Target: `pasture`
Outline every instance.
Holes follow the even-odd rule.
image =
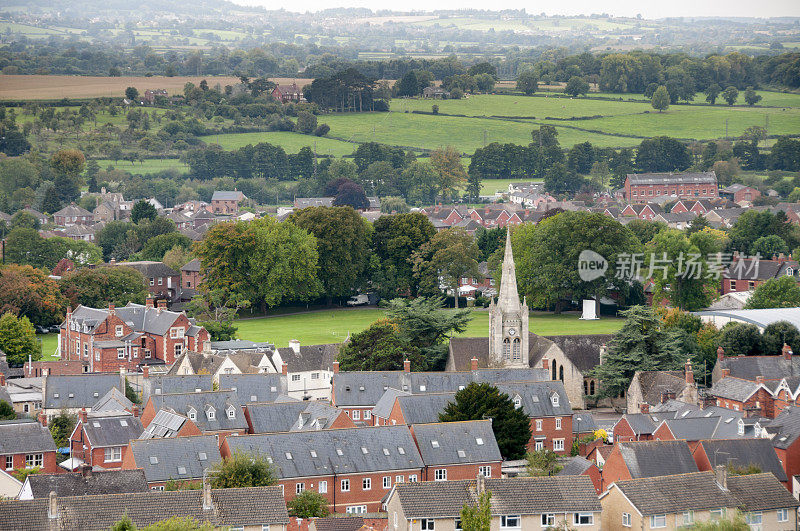
[[[309,147],[319,155],[327,155],[338,157],[352,154],[358,146],[357,144],[326,137],[319,137],[291,132],[258,132],[254,133],[237,133],[205,136],[201,138],[207,143],[217,143],[227,150],[237,149],[250,144],[256,144],[260,142],[265,142],[282,146],[287,153],[297,153],[302,147]],[[327,122],[328,116],[320,117],[320,123]]]
[[[385,316],[383,310],[374,308],[358,309],[343,309],[325,310],[269,317],[239,320],[235,324],[238,328],[238,337],[242,339],[273,342],[278,347],[288,346],[289,339],[298,339],[303,345],[333,343],[344,341],[349,334],[353,334],[368,328],[371,323]],[[614,333],[621,327],[623,320],[615,318],[604,318],[594,321],[580,321],[577,314],[556,314],[537,312],[532,312],[530,318],[530,331],[542,335],[599,334]],[[473,317],[466,330],[461,336],[471,337],[488,336],[488,311],[481,309],[473,311]]]
[[[507,192],[509,183],[526,182],[539,182],[539,179],[483,179],[481,182],[481,188],[480,195],[487,196],[493,195],[498,191]],[[469,161],[465,161],[464,164],[468,165]]]
[[[140,175],[153,174],[161,171],[172,170],[183,174],[189,171],[188,166],[178,159],[146,159],[141,162],[137,161],[132,163],[128,161],[114,161],[106,159],[99,159],[97,161],[101,169],[105,170],[110,166],[115,169],[128,172],[134,175]]]

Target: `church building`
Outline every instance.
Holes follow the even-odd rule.
[[[510,230],[507,230],[500,291],[497,303],[492,299],[489,309],[489,363],[491,367],[529,368],[529,313],[526,301],[520,302],[517,288],[516,275],[510,236]]]

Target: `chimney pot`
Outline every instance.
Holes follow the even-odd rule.
[[[47,427],[47,417],[43,410],[39,410],[37,417],[39,422],[43,427]]]
[[[0,386],[5,386],[6,384],[5,375],[2,373],[0,373]]]
[[[685,379],[686,383],[690,384],[694,384],[694,379],[691,361],[687,359],[686,363],[685,364]]]
[[[470,367],[471,367],[471,371],[476,371],[478,368],[478,359],[474,357],[469,361],[471,362]]]
[[[282,364],[282,368],[281,368],[283,376],[288,374],[288,364],[284,361]]]
[[[299,355],[300,351],[300,347],[301,345],[299,340],[295,339],[291,339],[289,342],[289,346],[293,351],[295,354]]]
[[[648,403],[644,402],[640,404],[640,412],[644,414],[649,414],[650,410],[650,407]]]
[[[58,513],[57,496],[55,491],[51,491],[49,495],[49,499],[48,516],[49,519],[58,519]]]
[[[334,361],[333,364],[333,372],[334,374],[338,374],[339,372],[339,363],[338,361]]]
[[[132,408],[132,415],[137,418],[138,418],[140,413],[139,406],[135,404],[134,404]]]
[[[114,303],[109,303],[108,308],[108,313],[112,315],[114,315],[115,311],[115,307]]]
[[[154,306],[154,300],[152,296],[147,296],[145,304],[146,308],[153,308]]]
[[[79,418],[81,422],[85,424],[87,421],[87,413],[85,408],[82,408],[80,412],[79,413]]]
[[[724,359],[725,355],[724,349],[720,346],[719,346],[717,350],[717,360],[720,361]]]
[[[727,377],[730,375],[730,369],[726,368],[724,368],[721,370],[721,374],[722,378]]]
[[[782,354],[785,360],[791,360],[793,353],[792,349],[791,348],[788,344],[784,343],[782,350]]]
[[[403,363],[404,368],[404,372],[409,373],[411,372],[411,364],[410,360],[406,359],[405,359]]]

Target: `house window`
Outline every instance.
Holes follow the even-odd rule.
[[[689,511],[685,511],[683,514],[683,525],[690,525],[694,523],[694,512],[690,510]]]
[[[659,528],[666,528],[666,514],[661,514],[659,515],[651,515],[650,520],[650,526],[652,529]]]
[[[622,525],[625,527],[631,527],[631,514],[629,513],[624,513],[626,512],[622,513]]]
[[[383,487],[384,489],[388,489],[391,488],[391,477],[389,476],[384,476],[382,480],[383,482]]]
[[[207,416],[208,420],[214,420],[215,418],[215,410],[212,408],[207,410]]]
[[[408,477],[410,483],[414,483],[417,482],[417,475],[415,474],[410,474]]]
[[[104,460],[107,462],[117,462],[122,460],[122,447],[113,447],[109,448],[104,448]]]
[[[760,526],[762,523],[762,512],[750,512],[745,514],[747,524],[754,526]]]
[[[521,520],[520,515],[502,515],[501,518],[501,529],[506,528],[520,528]]]
[[[594,515],[591,513],[574,513],[574,525],[593,525],[593,521]]]
[[[782,508],[777,510],[777,521],[780,522],[787,522],[789,518],[789,509],[786,508]]]
[[[191,408],[188,412],[188,415],[187,415],[190,420],[196,420],[196,410],[192,409]]]
[[[395,483],[403,483],[404,481],[404,476],[400,475],[397,475],[395,478]]]
[[[506,360],[510,360],[510,340],[506,337],[503,341],[503,358]]]
[[[555,523],[555,514],[542,514],[541,517],[541,526],[544,527],[549,527],[554,525]]]
[[[486,479],[491,477],[491,470],[492,472],[491,466],[487,465],[485,466],[480,466],[479,469],[479,473],[483,475]]]
[[[352,419],[355,420],[360,420],[360,411],[358,410],[353,410],[352,415]]]
[[[536,440],[535,443],[535,451],[540,451],[544,449],[544,441],[542,440]]]
[[[371,490],[371,478],[363,478],[362,483],[362,490]]]
[[[8,455],[6,456],[5,457],[5,470],[12,470],[13,468],[13,457],[12,455]]]
[[[536,431],[542,431],[542,425],[543,421],[541,419],[537,419],[536,422]]]
[[[447,470],[445,469],[439,469],[435,470],[435,480],[438,481],[446,481],[447,479]]]
[[[553,451],[563,451],[564,449],[564,439],[553,439]]]
[[[154,278],[150,278],[149,280],[149,284],[150,286],[154,286],[155,284],[155,280]]]
[[[236,415],[235,413],[235,409],[232,407],[230,407],[227,411],[227,415],[229,419],[235,419]]]
[[[317,372],[315,372],[311,374],[311,379],[319,379],[319,373]]]
[[[296,483],[296,494],[299,495],[305,490],[305,486],[303,482],[298,482],[300,483]]]
[[[521,397],[517,396],[515,396],[514,399],[514,405],[516,409],[519,409],[522,405]]]
[[[295,382],[300,381],[300,374],[293,374],[292,377],[292,381]]]
[[[371,411],[365,411],[363,416],[364,420],[368,420],[371,419]]]
[[[421,530],[424,531],[434,531],[435,529],[435,524],[433,519],[421,519]]]
[[[137,347],[133,347],[133,356],[134,358],[138,358],[139,348]]]
[[[270,531],[270,525],[268,524],[262,524],[261,529],[261,531]]]
[[[182,354],[183,346],[181,343],[178,343],[174,345],[174,357],[178,357]]]
[[[327,481],[319,481],[318,486],[318,492],[322,494],[323,493],[327,493]]]
[[[163,285],[163,277],[159,277],[158,280],[158,284],[159,286]]]
[[[26,454],[26,468],[43,467],[43,454],[39,453],[40,454]]]
[[[454,521],[454,527],[456,531],[460,531],[464,529],[463,528],[461,518],[455,518]]]
[[[556,430],[561,430],[562,428],[562,419],[560,418],[556,418]]]
[[[184,336],[184,328],[182,327],[175,327],[170,329],[170,337],[173,339],[183,338]]]
[[[558,406],[559,404],[559,396],[555,394],[554,394],[551,399],[552,405],[554,406]],[[563,366],[560,380],[561,379],[563,382]]]
[[[123,336],[124,327],[121,325],[116,325],[115,328],[115,333],[116,337],[120,337]]]
[[[341,492],[349,492],[350,490],[350,480],[348,479],[344,479],[342,480],[341,481]]]

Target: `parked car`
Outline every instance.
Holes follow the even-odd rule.
[[[50,329],[46,327],[42,326],[36,326],[35,328],[37,333],[42,334],[46,334],[50,332]]]
[[[347,302],[347,305],[352,306],[356,306],[369,304],[369,296],[366,294],[360,294],[351,297]]]
[[[53,325],[49,327],[49,332],[52,333],[59,333],[60,331],[60,326],[58,325]]]

